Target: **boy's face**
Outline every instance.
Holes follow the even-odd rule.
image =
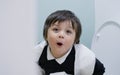
[[[48,30],[47,36],[47,40],[50,47],[51,51],[54,56],[59,57],[63,56],[64,54],[68,52],[68,51],[72,46],[74,44],[75,38],[76,33],[72,26],[71,22],[69,21],[64,21],[62,22],[58,23],[60,22],[56,22],[52,25],[51,26]]]

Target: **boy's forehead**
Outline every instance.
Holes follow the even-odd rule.
[[[51,25],[54,26],[59,26],[63,24],[67,25],[72,28],[73,28],[71,21],[60,21],[62,22],[57,21]]]

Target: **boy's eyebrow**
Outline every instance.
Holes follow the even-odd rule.
[[[74,28],[70,26],[70,27],[67,28],[69,29],[76,30]]]
[[[55,24],[55,23],[50,26],[57,26],[58,28],[59,24]]]
[[[70,24],[69,28],[73,28],[72,24],[71,26]]]

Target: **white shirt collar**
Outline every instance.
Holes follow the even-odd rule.
[[[65,60],[70,52],[71,52],[72,48],[70,48],[70,50],[63,56],[59,58],[55,59],[55,58],[51,53],[48,45],[47,50],[47,59],[50,60],[54,59],[60,64],[62,64]]]

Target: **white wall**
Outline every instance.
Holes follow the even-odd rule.
[[[33,50],[35,42],[36,37],[35,37],[37,20],[36,5],[37,1],[35,0],[0,0],[0,75],[35,75],[34,68],[34,64],[33,60],[34,54],[34,50]]]

